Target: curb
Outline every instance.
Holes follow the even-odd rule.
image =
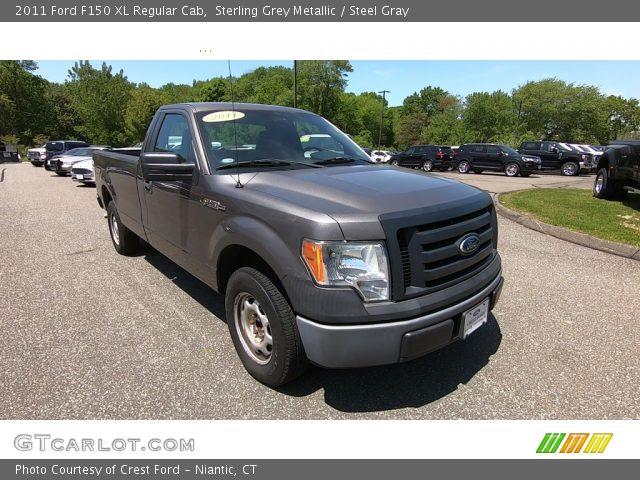
[[[527,214],[523,214],[509,209],[500,203],[499,194],[492,194],[497,211],[500,215],[525,227],[575,244],[633,260],[640,261],[640,249],[629,245],[609,241],[596,238],[586,234],[576,232],[560,227],[544,223]]]

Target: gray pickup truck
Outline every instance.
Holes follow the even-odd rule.
[[[310,363],[329,368],[367,367],[411,360],[467,336],[486,322],[498,299],[503,284],[495,210],[490,195],[462,183],[396,167],[373,165],[367,154],[335,126],[315,114],[296,109],[264,105],[205,103],[162,106],[156,113],[141,149],[94,152],[94,162],[98,202],[106,211],[113,246],[120,254],[134,254],[142,239],[225,297],[225,316],[236,350],[248,372],[266,385],[277,386],[298,377]],[[330,148],[319,147],[308,139],[331,136]]]

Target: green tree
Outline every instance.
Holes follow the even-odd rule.
[[[126,144],[128,140],[125,130],[125,114],[131,95],[131,85],[122,71],[114,74],[110,65],[103,63],[100,69],[96,69],[87,61],[76,62],[69,72],[69,81],[72,94],[72,108],[76,113],[80,123],[76,127],[76,131],[84,138],[90,142],[117,146]]]
[[[159,107],[163,105],[164,101],[162,93],[143,82],[135,88],[131,90],[131,96],[126,108],[124,115],[124,119],[127,143],[134,143],[144,140],[145,135],[149,125],[155,113]]]
[[[354,70],[348,61],[340,60],[331,60],[317,61],[299,61],[298,66],[298,81],[299,103],[300,107],[318,114],[334,122],[340,106],[341,94],[347,85],[347,75]]]
[[[22,143],[28,143],[33,135],[42,129],[42,119],[41,115],[42,99],[47,83],[44,79],[33,74],[37,67],[35,62],[28,60],[19,61],[3,60],[0,64],[0,113],[4,117],[0,122],[1,127],[0,134],[18,134]]]
[[[51,139],[62,139],[71,138],[76,135],[76,127],[81,122],[73,107],[72,90],[70,84],[49,83],[47,86],[44,97],[44,105],[41,109],[41,113],[46,128],[39,131],[39,134]],[[33,144],[40,146],[42,143],[33,138]]]
[[[203,102],[220,102],[226,100],[227,88],[227,83],[224,79],[220,78],[214,78],[200,85],[199,100]]]
[[[470,140],[477,142],[495,142],[508,136],[514,132],[517,122],[517,113],[514,109],[514,104],[509,94],[501,91],[496,91],[492,93],[484,92],[472,93],[466,97],[466,107],[463,114],[464,124]]]

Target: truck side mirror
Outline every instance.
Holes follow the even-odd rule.
[[[556,147],[552,147],[551,150],[552,153],[558,153],[559,151],[560,150]]]
[[[191,181],[195,167],[194,163],[181,162],[179,157],[176,153],[168,152],[150,152],[141,154],[142,173],[145,181]]]

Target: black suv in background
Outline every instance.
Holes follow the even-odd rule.
[[[520,147],[519,152],[523,154],[539,156],[542,161],[542,169],[545,170],[559,169],[564,176],[573,176],[594,171],[596,167],[596,156],[580,151],[574,149],[565,143],[553,141],[536,141],[534,142],[524,142]]]
[[[389,163],[393,165],[412,168],[417,167],[427,172],[432,171],[435,167],[442,171],[446,170],[451,166],[452,152],[451,147],[447,146],[427,145],[415,145],[405,151],[391,156]]]
[[[621,140],[619,141],[612,141],[600,158],[597,167],[597,173],[593,188],[593,196],[600,198],[613,199],[623,197],[627,191],[635,193],[640,193],[640,141],[636,140]]]
[[[540,158],[533,156],[523,155],[510,147],[502,145],[475,143],[473,144],[465,144],[460,147],[456,157],[456,167],[459,173],[467,173],[472,170],[476,173],[480,173],[485,170],[504,172],[506,176],[514,177],[518,175],[526,177],[541,168],[541,162]]]

